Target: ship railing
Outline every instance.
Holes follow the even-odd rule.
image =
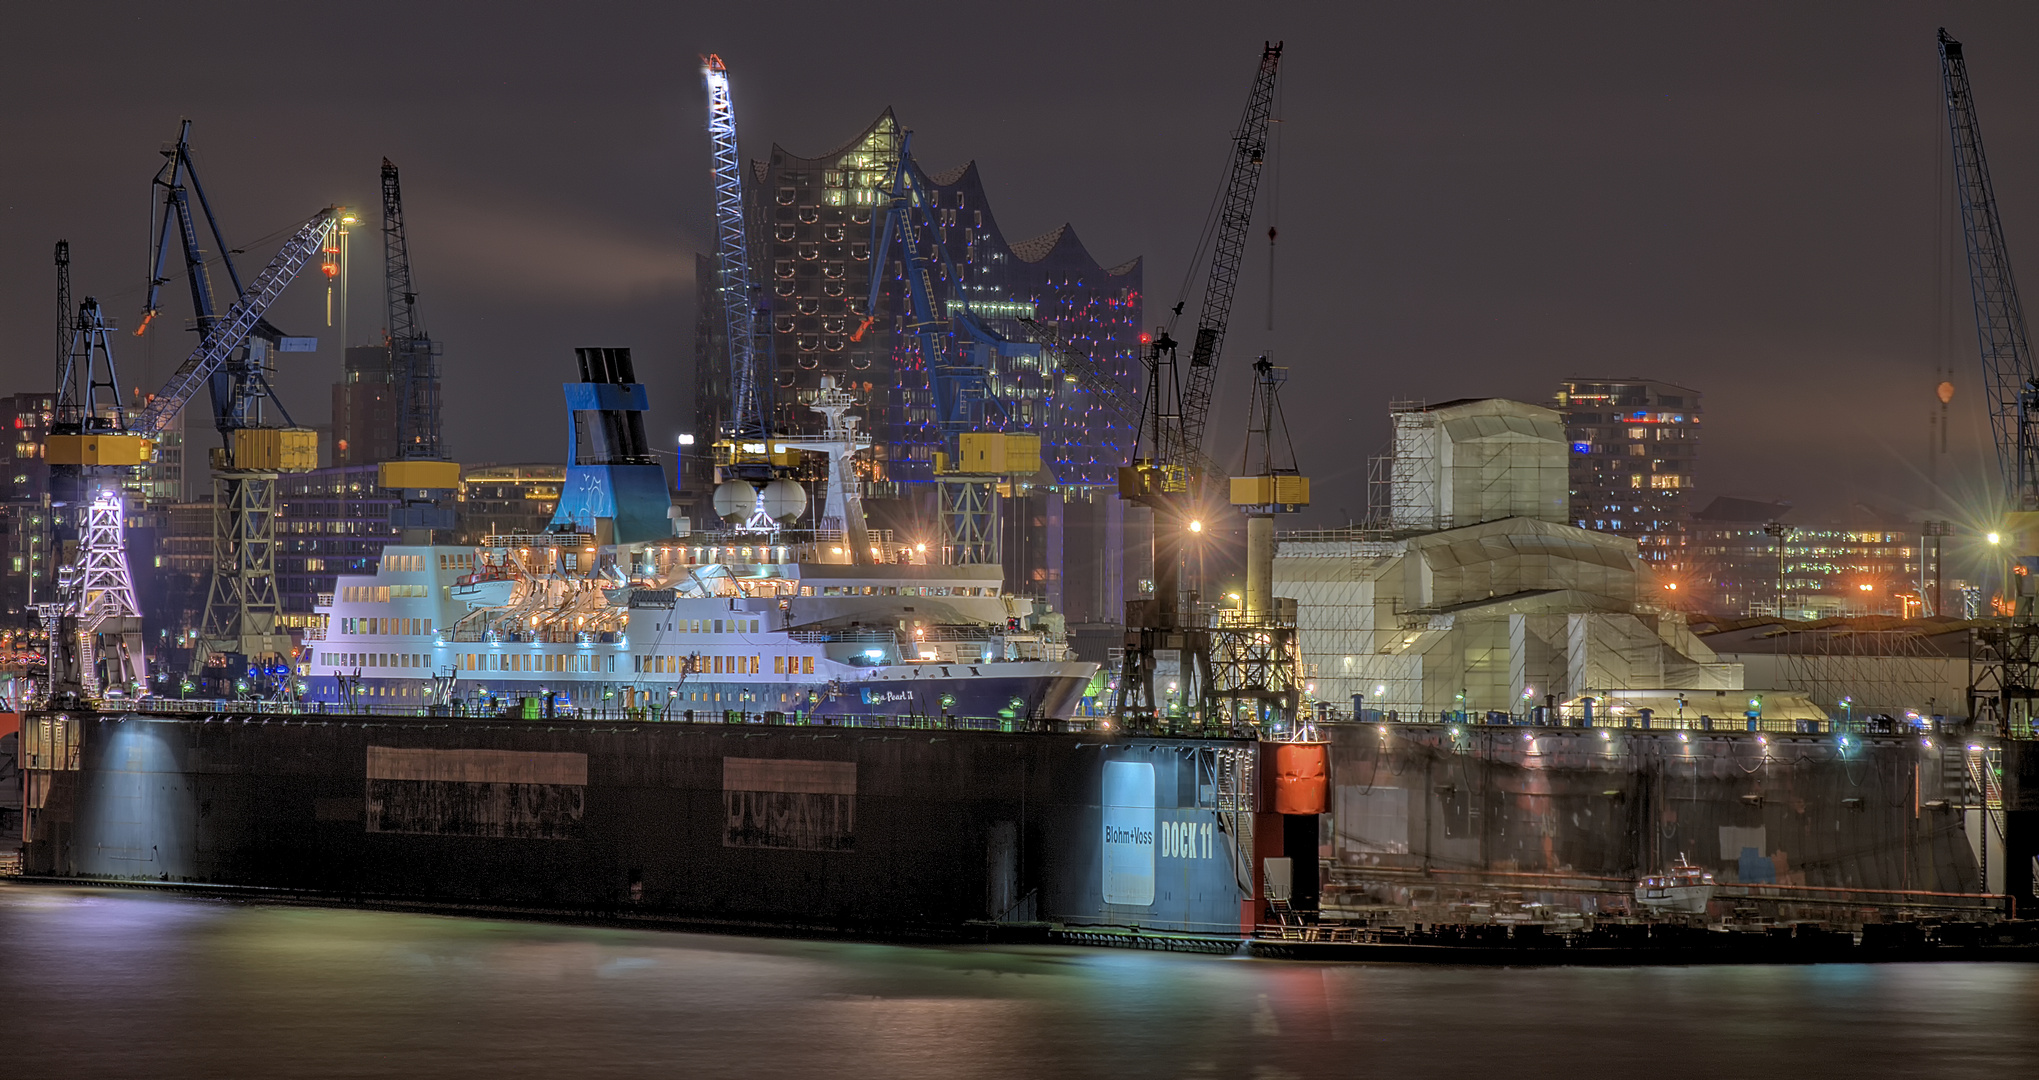
[[[1952,733],[1961,725],[1944,717],[1922,718],[1915,723],[1884,725],[1861,719],[1752,717],[1744,715],[1714,716],[1688,709],[1684,715],[1658,713],[1646,718],[1633,711],[1610,715],[1597,711],[1589,715],[1578,706],[1534,707],[1526,711],[1416,710],[1369,706],[1356,711],[1327,704],[1315,718],[1317,722],[1495,728],[1576,729],[1641,732],[1870,737],[1927,738]]]
[[[120,711],[146,714],[196,716],[223,721],[258,722],[272,717],[317,720],[364,717],[611,722],[680,723],[863,729],[1083,734],[1093,732],[1109,734],[1112,729],[1096,720],[1059,720],[1012,716],[969,716],[911,713],[883,716],[818,716],[799,711],[693,710],[676,707],[626,707],[614,703],[598,706],[556,705],[548,710],[534,699],[530,707],[521,696],[437,704],[400,704],[211,699],[143,698],[130,703]],[[1233,738],[1232,733],[1212,727],[1185,728],[1175,731],[1156,729],[1150,733],[1185,738]]]
[[[896,644],[899,640],[898,632],[891,630],[872,629],[868,630],[840,630],[836,631],[796,630],[788,632],[793,641],[808,644],[847,643],[859,644],[874,643]]]

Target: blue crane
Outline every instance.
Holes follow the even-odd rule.
[[[307,351],[307,339],[289,339],[262,317],[274,295],[269,296],[245,326],[235,315],[245,311],[249,297],[198,176],[189,145],[191,121],[184,120],[175,146],[162,152],[167,160],[152,182],[161,192],[160,223],[152,219],[152,256],[148,295],[136,336],[142,336],[160,312],[161,288],[170,281],[165,268],[173,245],[181,250],[192,298],[195,326],[201,341],[199,352],[214,354],[206,372],[216,425],[231,456],[236,431],[267,426],[262,419],[262,402],[275,403],[287,426],[296,426],[270,386],[262,355],[239,352],[251,336],[285,351]],[[232,287],[233,302],[225,313],[220,309],[192,204],[193,195]],[[320,234],[321,242],[338,222],[338,208],[328,208]],[[165,422],[176,414],[174,408],[166,414],[156,413]],[[230,338],[215,332],[227,323]],[[288,252],[299,237],[284,245]]]

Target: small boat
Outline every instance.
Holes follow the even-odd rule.
[[[1676,863],[1663,874],[1645,877],[1639,881],[1634,891],[1636,902],[1652,912],[1703,914],[1714,894],[1716,883],[1711,873],[1689,863],[1681,852]]]

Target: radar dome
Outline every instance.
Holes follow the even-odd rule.
[[[803,486],[795,480],[779,479],[771,482],[764,487],[762,493],[763,506],[768,517],[783,526],[791,526],[804,512],[807,505],[807,495]]]
[[[713,496],[713,506],[718,516],[726,523],[739,524],[748,519],[756,505],[757,489],[747,482],[732,480],[717,486]]]

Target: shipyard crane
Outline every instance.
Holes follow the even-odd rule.
[[[2039,621],[2033,614],[2033,577],[2039,573],[2039,373],[2035,371],[2027,325],[2014,282],[2005,236],[1984,154],[1964,51],[1942,28],[1938,40],[1978,342],[2004,497],[2004,526],[1990,538],[2008,559],[2003,607],[1971,635],[1969,712],[1980,728],[2001,735],[2002,815],[1985,814],[1983,842],[1987,851],[1994,830],[2002,839],[2003,892],[2028,906],[2034,899],[2034,857],[2039,855],[2039,822],[2031,812],[2010,809],[2038,805],[2039,792],[2025,792],[2039,770],[2023,759],[2039,754],[2032,723],[2039,697]]]
[[[385,157],[381,166],[384,261],[388,324],[389,375],[396,398],[397,460],[378,463],[379,486],[400,493],[390,521],[405,543],[429,544],[433,533],[452,530],[456,518],[452,500],[460,482],[460,466],[446,457],[442,438],[440,359],[442,347],[426,333],[419,318],[403,216],[399,169]]]
[[[2039,391],[2026,322],[2014,282],[2002,225],[1984,154],[1962,46],[1941,29],[1939,43],[1968,268],[1991,424],[2008,509],[2019,514],[2039,511]]]
[[[1151,538],[1153,595],[1130,603],[1116,705],[1121,715],[1140,723],[1170,716],[1202,719],[1212,707],[1211,639],[1206,619],[1196,610],[1184,611],[1181,578],[1184,535],[1202,532],[1200,505],[1208,467],[1203,437],[1262,169],[1282,43],[1265,43],[1246,105],[1232,137],[1232,155],[1209,234],[1212,246],[1204,299],[1186,373],[1178,358],[1178,344],[1165,326],[1146,336],[1147,383],[1134,462],[1120,471],[1120,497],[1153,511]]]
[[[718,290],[728,357],[729,414],[722,419],[714,449],[719,482],[714,495],[715,513],[753,531],[775,531],[804,511],[807,501],[805,490],[790,477],[801,455],[774,442],[768,344],[761,345],[759,299],[750,268],[751,255],[737,127],[728,69],[717,54],[703,57],[716,205]],[[845,524],[846,532],[862,535],[862,522]]]
[[[208,319],[202,339],[157,392],[130,416],[119,410],[117,393],[106,403],[90,397],[91,387],[117,387],[111,349],[112,329],[91,297],[81,304],[64,377],[74,389],[59,398],[83,403],[65,406],[77,429],[54,428],[46,449],[53,473],[67,469],[87,477],[124,473],[153,459],[155,443],[187,403],[242,353],[270,306],[307,262],[317,255],[341,219],[342,210],[329,206],[298,227],[264,269],[226,311]],[[51,622],[52,690],[92,696],[145,678],[139,620],[126,554],[122,500],[116,487],[86,483],[82,499],[85,517],[77,546],[65,568],[66,588],[46,617]],[[216,510],[214,594],[221,592],[220,576],[241,579],[273,596],[273,485],[266,513],[249,515],[246,504]],[[276,439],[251,438],[229,445],[228,465],[265,466],[280,452]],[[100,688],[94,685],[100,643],[117,637],[120,651],[109,655],[115,671]],[[222,470],[225,477],[260,472],[260,468]],[[274,635],[274,621],[249,630]]]
[[[152,267],[140,334],[157,317],[171,247],[181,249],[200,345],[137,417],[137,432],[150,436],[180,410],[201,379],[207,385],[222,446],[213,450],[215,519],[214,559],[196,663],[230,665],[229,657],[283,657],[294,647],[278,626],[281,608],[274,577],[276,482],[279,472],[309,470],[317,465],[317,433],[296,425],[270,385],[271,351],[314,351],[316,339],[288,337],[267,322],[263,314],[308,258],[321,252],[334,229],[352,218],[331,206],[300,227],[260,278],[244,285],[198,175],[189,144],[190,120],[185,121],[152,185],[160,191],[160,224],[152,219]],[[199,212],[233,290],[231,303],[222,310],[199,228]],[[265,417],[265,404],[274,405],[282,425]]]
[[[56,320],[57,326],[57,363],[60,374],[70,354],[71,335],[74,313],[71,307],[70,253],[68,240],[59,240],[55,242],[54,259],[57,276]]]
[[[123,543],[124,482],[146,458],[145,445],[121,439],[126,427],[112,345],[113,329],[94,296],[71,309],[69,246],[60,241],[56,252],[59,304],[69,312],[60,321],[61,348],[50,431],[45,451],[50,470],[52,519],[61,555],[55,599],[36,607],[49,634],[47,693],[95,700],[139,693],[147,683],[143,630]]]
[[[1016,478],[1041,472],[1039,435],[1008,430],[1017,424],[995,388],[998,359],[1042,356],[1042,345],[1011,340],[991,327],[973,306],[968,289],[958,287],[963,275],[941,238],[936,193],[912,156],[910,132],[905,133],[880,214],[873,214],[873,268],[882,267],[896,252],[904,281],[903,333],[917,338],[940,436],[934,471],[945,561],[953,563],[1000,563],[999,492]],[[874,269],[866,302],[866,320],[853,339],[862,337],[878,311],[886,278]]]
[[[1263,355],[1254,363],[1248,430],[1240,474],[1230,478],[1230,502],[1245,513],[1247,528],[1246,582],[1238,607],[1221,607],[1212,627],[1213,695],[1230,720],[1295,735],[1300,729],[1294,723],[1303,692],[1295,601],[1273,596],[1274,515],[1295,512],[1309,502],[1309,481],[1299,470],[1278,395],[1288,373]]]
[[[767,440],[771,433],[770,381],[758,347],[756,296],[752,279],[737,129],[729,73],[718,54],[705,57],[703,71],[707,89],[716,209],[718,284],[728,356],[731,391],[731,414],[726,423],[730,437]]]

